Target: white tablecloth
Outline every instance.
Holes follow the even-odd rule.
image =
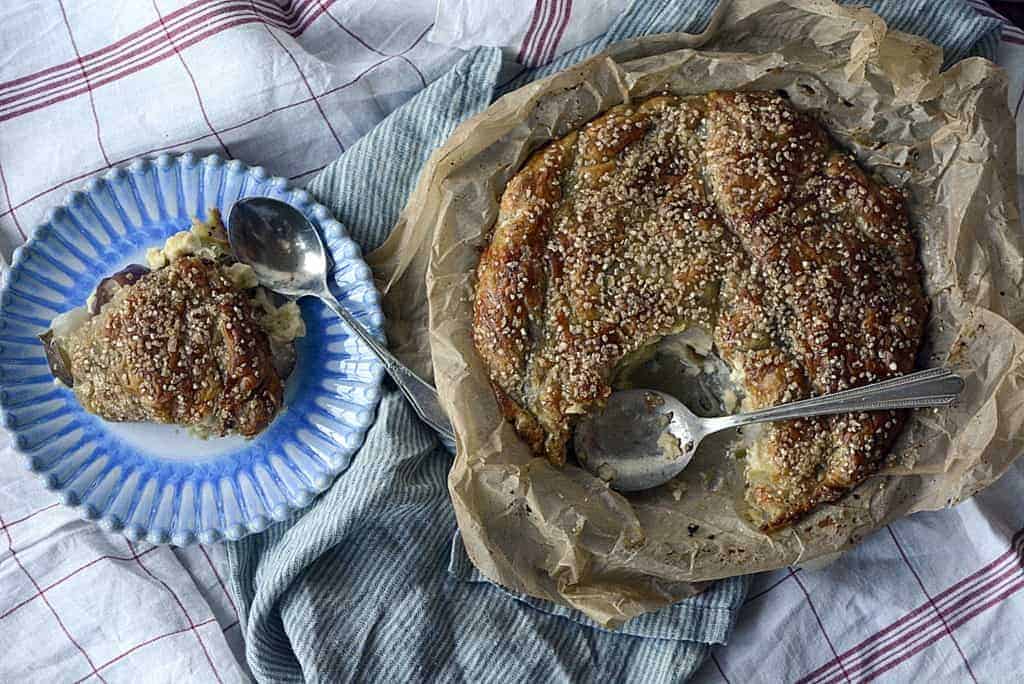
[[[168,151],[215,152],[257,164],[301,184],[474,44],[501,45],[510,58],[534,65],[598,33],[627,1],[515,0],[487,5],[463,0],[287,0],[145,0],[117,3],[82,0],[31,0],[0,5],[0,254],[5,262],[46,211],[92,176],[136,156]],[[876,533],[848,556],[824,569],[784,570],[759,578],[730,645],[718,648],[700,676],[703,681],[855,680],[885,677],[895,681],[925,681],[942,676],[981,681],[1018,681],[1024,662],[1024,576],[1021,566],[1024,464],[1019,464],[1000,483],[955,509],[915,516]],[[223,553],[219,547],[175,549],[126,542],[78,519],[29,476],[0,434],[0,681],[245,681],[238,616],[224,583]],[[999,61],[1012,69],[1011,108],[1021,111],[1024,70],[1024,31],[1005,31]]]

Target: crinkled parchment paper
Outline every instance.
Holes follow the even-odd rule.
[[[1024,310],[1021,224],[1015,204],[1014,137],[1003,72],[985,59],[971,58],[940,74],[941,50],[921,38],[890,31],[870,10],[842,8],[826,1],[738,0],[720,11],[702,36],[671,34],[631,40],[570,69],[512,93],[461,126],[428,163],[394,237],[371,258],[383,282],[392,334],[403,356],[427,374],[430,357],[441,396],[458,432],[458,453],[448,482],[465,546],[479,570],[502,585],[576,608],[611,626],[692,593],[691,583],[822,559],[852,545],[876,528],[908,513],[954,505],[995,480],[1024,448]],[[837,504],[824,506],[793,527],[766,537],[738,515],[743,486],[738,466],[720,450],[703,449],[675,483],[649,492],[624,497],[572,464],[558,470],[531,454],[502,417],[471,339],[474,271],[493,224],[502,188],[531,152],[616,104],[665,90],[682,95],[714,89],[771,89],[785,91],[797,107],[814,113],[840,144],[853,151],[863,166],[906,191],[933,307],[919,366],[951,365],[963,375],[967,386],[959,405],[948,409],[915,411],[893,453],[890,466]],[[424,278],[429,306],[429,337],[423,289]]]

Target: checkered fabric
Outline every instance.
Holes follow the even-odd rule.
[[[301,184],[454,63],[482,25],[490,27],[486,41],[527,65],[542,63],[603,29],[586,21],[611,21],[621,2],[601,2],[601,11],[589,12],[583,0],[506,0],[491,23],[467,9],[470,0],[151,0],[114,3],[91,0],[29,0],[0,3],[0,259],[5,263],[47,210],[92,176],[137,156],[183,150],[237,157]],[[716,648],[699,681],[928,681],[935,679],[1018,682],[1024,665],[1024,575],[1022,568],[1024,465],[1019,463],[997,485],[952,510],[918,515],[887,527],[828,568],[782,570],[757,578],[730,644]],[[29,476],[0,434],[0,681],[246,681],[237,609],[226,586],[222,547],[175,549],[128,542],[79,519]],[[1011,73],[1010,107],[1019,116],[1024,105],[1024,32],[1006,26],[996,57]],[[999,18],[982,0],[964,0],[981,18]]]

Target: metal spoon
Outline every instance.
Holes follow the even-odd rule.
[[[301,212],[285,202],[265,197],[251,197],[237,201],[230,211],[227,225],[229,242],[236,257],[253,268],[260,283],[271,290],[293,297],[315,296],[332,309],[371,350],[381,361],[402,392],[409,400],[420,417],[450,443],[454,440],[451,424],[440,406],[436,390],[399,361],[339,303],[330,291],[327,282],[328,260],[326,251],[318,231]]]
[[[918,372],[848,390],[751,412],[712,418],[699,418],[674,397],[654,390],[628,390],[613,392],[602,411],[584,418],[577,427],[574,441],[577,458],[587,470],[608,482],[611,488],[626,492],[646,490],[668,482],[687,466],[701,441],[713,433],[750,424],[833,414],[948,405],[956,399],[964,387],[963,380],[947,369],[937,368]]]

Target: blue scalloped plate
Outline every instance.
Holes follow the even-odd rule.
[[[181,428],[167,425],[107,422],[84,411],[70,390],[54,383],[38,338],[57,314],[82,305],[101,279],[129,263],[145,263],[144,251],[190,225],[193,215],[205,219],[208,208],[219,208],[225,217],[237,198],[268,195],[296,206],[318,226],[333,260],[332,284],[339,299],[374,333],[381,336],[383,318],[370,271],[345,229],[304,191],[289,188],[285,179],[268,177],[265,170],[212,156],[200,159],[187,154],[138,160],[90,181],[83,192],[71,193],[65,205],[52,210],[27,243],[17,250],[0,286],[0,418],[26,463],[61,500],[108,529],[156,543],[188,544],[238,538],[260,530],[306,505],[349,465],[375,415],[384,367],[321,303],[306,298],[300,303],[308,335],[296,341],[297,364],[286,385],[284,409],[266,430],[251,441],[236,437],[198,439]]]

